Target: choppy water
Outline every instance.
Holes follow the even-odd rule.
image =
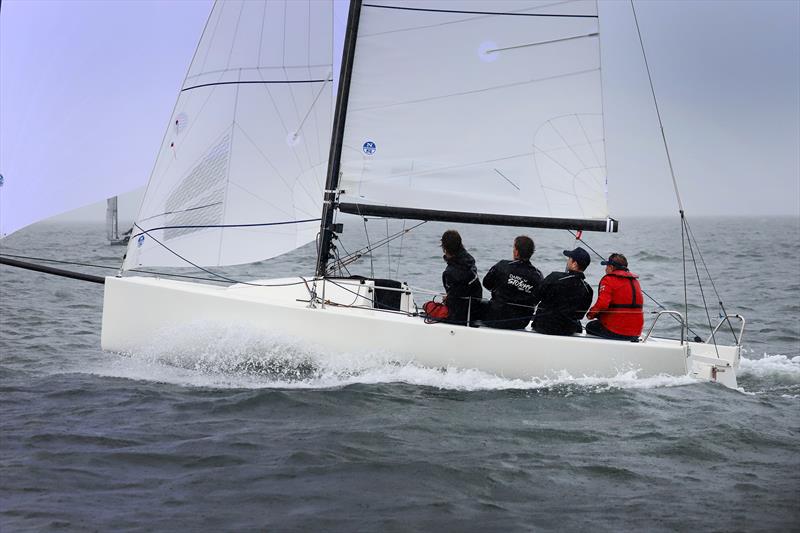
[[[508,380],[470,370],[439,370],[390,364],[390,346],[376,346],[373,354],[336,354],[280,336],[257,335],[243,329],[198,325],[171,332],[140,353],[123,356],[99,350],[102,287],[0,266],[0,531],[54,530],[347,530],[658,530],[781,531],[800,529],[800,309],[800,219],[773,219],[696,219],[692,224],[727,310],[748,318],[739,392],[681,377],[637,378],[634,372],[607,379],[568,375],[546,380]],[[586,235],[596,250],[625,252],[647,291],[669,307],[682,307],[680,227],[674,219],[633,219],[616,235]],[[0,252],[117,265],[123,249],[106,245],[102,225],[58,227],[43,223],[2,240]],[[392,274],[419,287],[438,288],[442,263],[436,243],[444,225],[428,224],[406,237],[398,264],[399,240],[371,259],[377,275]],[[462,233],[482,272],[509,253],[515,229],[462,227]],[[276,260],[227,272],[236,277],[309,273],[312,251],[307,248]],[[545,272],[564,268],[560,250],[574,245],[567,232],[537,231],[535,263]],[[689,308],[693,328],[704,334],[705,315],[695,295]],[[365,238],[348,224],[343,243],[350,250]],[[367,227],[373,240],[386,234],[385,221],[370,221]],[[596,285],[601,269],[595,262],[589,269],[590,282]],[[714,293],[706,286],[713,319],[717,311]],[[369,275],[369,258],[355,271]],[[662,334],[675,334],[665,322]]]

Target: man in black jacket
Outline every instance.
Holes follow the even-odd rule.
[[[539,304],[533,322],[533,328],[536,332],[553,335],[571,335],[582,330],[580,321],[591,306],[593,298],[593,290],[585,281],[584,271],[591,262],[589,254],[583,248],[579,247],[571,251],[566,250],[562,253],[568,258],[566,272],[553,272],[545,278],[536,296],[536,300]]]
[[[478,318],[479,304],[482,297],[482,291],[474,259],[464,248],[460,234],[454,230],[448,230],[442,235],[441,244],[444,254],[443,259],[448,263],[442,275],[442,280],[446,295],[444,301],[449,311],[446,321],[461,324],[466,324],[469,313],[471,322]]]
[[[542,273],[530,263],[530,259],[534,251],[534,244],[532,239],[526,236],[519,236],[514,240],[513,251],[513,260],[502,260],[492,267],[484,278],[483,283],[484,287],[490,290],[492,295],[483,318],[483,323],[490,327],[508,329],[522,329],[526,327],[531,319],[536,301],[535,296],[537,290],[542,281]]]

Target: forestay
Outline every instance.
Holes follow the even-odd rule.
[[[230,1],[215,3],[167,128],[129,246],[124,269],[142,266],[188,266],[187,260],[203,266],[231,265],[257,261],[279,255],[314,240],[318,230],[331,130],[333,89],[333,7],[330,2],[312,0]]]
[[[358,30],[341,159],[340,210],[401,217],[609,230],[616,227],[608,219],[597,6],[593,0],[565,2],[525,0],[514,1],[426,0],[364,0]]]

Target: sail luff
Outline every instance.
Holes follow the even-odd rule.
[[[351,0],[344,45],[336,104],[333,130],[330,149],[320,228],[320,239],[316,269],[316,275],[324,276],[330,256],[333,235],[331,226],[335,212],[336,190],[338,186],[343,142],[353,63],[361,9],[361,0]]]

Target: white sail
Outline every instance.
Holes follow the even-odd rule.
[[[341,160],[340,201],[364,207],[371,205],[465,213],[557,219],[589,219],[603,221],[608,217],[601,92],[599,30],[596,1],[500,0],[491,2],[463,0],[366,0],[361,10]]]
[[[318,230],[330,141],[333,94],[333,3],[320,0],[286,0],[282,1],[228,1],[215,4],[174,109],[133,232],[124,266],[125,270],[142,266],[230,265],[257,261],[279,255],[314,240]]]

